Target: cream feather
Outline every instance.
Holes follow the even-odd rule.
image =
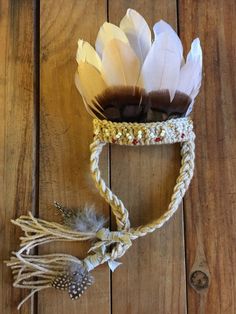
[[[144,18],[136,11],[132,9],[128,9],[126,14],[123,18],[120,23],[120,27],[125,33],[129,41],[130,45],[133,49],[139,58],[139,59],[142,65],[148,52],[151,46],[151,32],[149,27]]]
[[[136,85],[139,76],[140,70],[140,63],[138,58],[132,49],[129,45],[117,39],[112,39],[106,46],[103,52],[102,63],[102,74],[104,79],[108,85],[117,85],[132,86]]]
[[[78,71],[75,76],[75,82],[77,87],[83,98],[85,106],[88,112],[93,116],[95,116],[93,112],[94,111],[96,111],[102,114],[100,107],[95,98],[95,97],[103,92],[106,88],[107,87],[101,75],[95,67],[90,64],[86,63],[80,63],[78,67]]]
[[[106,45],[110,40],[114,39],[118,39],[123,42],[126,43],[128,43],[128,39],[123,31],[117,26],[111,23],[105,22],[101,27],[98,33],[95,45],[97,53],[102,57],[103,50]]]
[[[78,43],[78,47],[76,55],[76,60],[78,64],[81,62],[86,62],[91,64],[95,67],[100,71],[101,71],[101,60],[99,56],[95,50],[88,42],[81,40],[79,40]]]
[[[143,84],[145,89],[149,92],[155,90],[168,89],[170,94],[170,100],[172,101],[174,97],[179,79],[179,75],[181,62],[182,59],[179,53],[179,48],[173,39],[174,35],[170,32],[164,32],[159,34],[157,38],[154,42],[146,58],[142,68],[140,81],[143,80]]]

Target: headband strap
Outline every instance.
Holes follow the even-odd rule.
[[[90,161],[91,165],[91,173],[94,180],[95,184],[101,195],[109,204],[116,218],[117,228],[120,232],[119,237],[124,240],[124,235],[128,236],[130,240],[143,236],[160,228],[171,218],[178,208],[187,190],[193,175],[195,154],[194,152],[195,146],[194,142],[195,136],[192,122],[190,118],[182,118],[161,122],[140,124],[138,123],[116,123],[104,120],[104,121],[95,119],[93,122],[94,130],[94,142],[90,145],[91,155]],[[122,201],[118,198],[106,184],[101,175],[99,167],[99,160],[103,147],[108,143],[114,143],[122,145],[132,145],[130,146],[141,145],[168,144],[181,142],[181,154],[182,158],[180,172],[176,182],[168,209],[161,217],[145,225],[134,228],[130,228],[129,213]],[[111,259],[119,258],[124,254],[131,244],[130,242],[121,240],[113,249],[111,255]],[[106,233],[110,235],[112,232],[107,229]]]
[[[181,118],[168,120],[163,122],[141,123],[112,122],[107,120],[101,120],[95,119],[93,120],[94,138],[99,140],[105,143],[110,143],[122,145],[129,145],[133,146],[140,145],[150,145],[163,144],[182,143],[188,141],[194,140],[195,136],[193,130],[193,125],[192,121],[189,117],[187,118]]]

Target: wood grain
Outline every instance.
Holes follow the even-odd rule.
[[[195,108],[194,116],[197,138],[197,152],[195,176],[185,203],[186,217],[187,264],[189,278],[193,272],[200,270],[209,277],[209,286],[196,291],[189,285],[188,290],[188,313],[224,313],[231,314],[236,313],[236,279],[235,275],[236,259],[235,241],[236,237],[235,221],[236,187],[235,183],[236,163],[236,109],[235,105],[236,99],[235,89],[236,65],[236,24],[235,20],[236,8],[235,1],[202,1],[198,4],[194,1],[182,1],[180,7],[180,31],[186,45],[194,37],[199,36],[202,42],[204,57],[204,77],[203,86]],[[200,281],[200,286],[205,280],[202,275]]]
[[[119,267],[112,276],[112,313],[136,313],[163,313],[168,314],[175,313],[186,314],[186,304],[184,235],[182,209],[181,207],[173,219],[161,230],[136,241],[131,248],[122,259],[123,265]],[[158,217],[166,211],[180,167],[179,146],[134,148],[118,147],[114,145],[111,149],[111,188],[124,202],[130,212],[131,226],[138,226]],[[177,26],[177,13],[175,1],[109,1],[109,20],[117,24],[126,12],[127,8],[131,7],[139,11],[145,18],[151,27],[159,19],[164,19],[175,27]]]
[[[236,237],[235,223],[236,193],[235,177],[236,169],[236,105],[235,81],[236,73],[236,23],[235,19],[236,9],[236,1],[198,1],[184,0],[179,3],[180,33],[186,48],[194,37],[199,36],[202,42],[204,57],[204,78],[200,96],[195,106],[194,118],[197,136],[196,167],[195,175],[185,202],[186,216],[186,232],[188,277],[191,277],[193,272],[200,270],[209,277],[209,286],[196,291],[189,284],[188,289],[188,312],[192,314],[212,313],[229,314],[236,313],[236,279],[235,275],[236,259],[235,241]],[[204,284],[205,278],[201,275],[198,285]]]
[[[236,193],[235,184],[236,162],[236,94],[235,90],[236,64],[236,5],[234,0],[214,0],[204,1],[184,0],[180,1],[122,0],[118,1],[94,0],[40,0],[40,65],[40,110],[39,114],[40,124],[40,172],[36,173],[37,159],[36,126],[34,116],[34,74],[35,70],[34,57],[33,1],[0,0],[0,120],[0,222],[1,240],[0,305],[1,313],[8,314],[19,313],[15,307],[27,292],[12,288],[12,275],[3,263],[18,246],[20,231],[10,224],[10,220],[30,210],[34,212],[39,198],[39,216],[49,220],[58,220],[53,204],[54,199],[71,208],[95,203],[97,209],[109,217],[109,208],[99,196],[89,174],[89,145],[92,140],[92,120],[85,110],[81,98],[74,85],[74,73],[76,69],[75,54],[78,37],[94,43],[99,26],[107,19],[118,24],[129,6],[136,9],[145,17],[151,27],[160,17],[179,29],[185,50],[190,47],[191,40],[199,35],[202,43],[204,55],[204,80],[200,95],[197,99],[193,116],[196,129],[196,172],[184,202],[185,216],[185,238],[182,206],[171,221],[161,230],[136,241],[122,259],[123,263],[111,277],[107,265],[101,266],[94,272],[96,283],[79,301],[72,302],[66,293],[50,290],[39,294],[37,305],[29,302],[20,309],[22,314],[74,313],[89,314],[147,314],[151,313],[170,314],[236,314],[236,284],[235,215]],[[123,200],[130,212],[132,226],[137,226],[161,215],[167,208],[180,165],[179,146],[132,148],[118,147],[112,144],[109,158],[108,149],[104,150],[101,167],[108,184],[110,176],[112,190]],[[72,244],[59,243],[40,248],[38,253],[55,252],[71,253],[83,259],[90,244]],[[34,185],[39,180],[39,196]],[[187,265],[187,276],[185,272],[185,258]]]
[[[106,20],[106,1],[100,0],[81,1],[69,0],[51,1],[41,0],[40,24],[41,38],[41,61],[40,65],[41,73],[41,102],[40,119],[41,123],[40,154],[40,216],[54,221],[59,219],[56,215],[52,205],[54,200],[73,208],[87,204],[96,204],[96,209],[102,211],[107,217],[109,214],[109,208],[100,197],[91,178],[89,170],[89,145],[92,140],[92,120],[86,111],[81,98],[74,85],[74,75],[77,66],[75,59],[78,38],[81,38],[90,42],[94,42],[100,25]],[[59,313],[91,313],[104,314],[109,313],[110,308],[109,281],[109,271],[105,265],[94,271],[96,282],[79,301],[71,301],[67,293],[59,292],[53,289],[46,291],[39,295],[39,302],[38,313],[46,314],[54,312]],[[86,256],[89,245],[79,243],[71,244],[59,243],[40,249],[40,252],[61,252],[73,254],[81,258]],[[103,158],[105,177],[107,177],[108,162],[106,150]]]
[[[1,257],[0,294],[0,312],[5,314],[24,313],[24,314],[31,313],[31,307],[30,302],[22,308],[20,312],[16,309],[19,302],[24,297],[26,292],[12,287],[12,277],[10,269],[2,262],[9,259],[11,252],[17,249],[20,232],[9,221],[31,210],[33,202],[33,172],[34,168],[33,137],[34,130],[33,119],[33,19],[32,1],[0,1],[0,38],[1,42],[0,57],[0,170],[0,229],[1,233],[0,250]]]

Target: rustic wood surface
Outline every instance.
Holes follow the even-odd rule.
[[[195,126],[197,138],[196,143],[196,168],[195,175],[185,202],[186,232],[185,236],[186,242],[187,280],[197,290],[193,290],[188,284],[188,305],[189,313],[221,313],[232,314],[236,313],[236,241],[235,215],[236,205],[236,108],[236,23],[235,17],[236,13],[236,4],[235,0],[225,1],[201,1],[183,0],[179,9],[179,15],[180,35],[184,41],[185,47],[189,46],[191,38],[199,36],[202,42],[204,54],[204,77],[202,89],[195,108],[194,115]],[[205,273],[209,278],[208,288]]]
[[[34,112],[33,73],[34,68],[33,59],[33,10],[31,1],[0,1],[0,39],[1,43],[0,54],[0,254],[1,258],[0,291],[0,313],[13,314],[19,313],[16,309],[20,299],[26,295],[26,291],[21,291],[12,288],[12,277],[10,271],[2,261],[8,260],[10,252],[17,249],[19,243],[18,238],[21,234],[10,222],[10,220],[26,213],[31,209],[34,213],[35,195],[34,189],[35,183],[35,160],[34,147],[35,141]],[[21,310],[20,313],[27,314],[31,312],[31,305],[29,301]]]
[[[89,144],[92,139],[92,120],[85,110],[81,98],[74,85],[74,73],[76,68],[75,55],[78,37],[93,43],[99,27],[106,19],[117,24],[129,6],[136,9],[146,18],[150,26],[160,18],[167,20],[179,33],[187,52],[194,37],[200,36],[204,54],[204,77],[203,86],[197,100],[193,116],[197,137],[195,176],[183,204],[176,215],[162,230],[137,240],[122,259],[123,264],[111,275],[106,264],[93,271],[97,282],[79,301],[71,302],[66,293],[51,289],[41,293],[23,306],[20,312],[34,314],[63,313],[104,314],[108,313],[131,314],[236,314],[236,256],[235,243],[236,237],[234,212],[236,204],[235,176],[236,172],[236,97],[235,93],[236,61],[236,5],[234,0],[184,1],[122,0],[118,1],[106,0],[33,0],[0,0],[0,115],[1,119],[0,134],[0,200],[1,236],[0,247],[1,261],[8,259],[11,251],[17,249],[19,231],[10,224],[10,220],[29,210],[46,219],[58,220],[53,204],[54,200],[71,207],[93,204],[111,220],[109,207],[100,197],[95,188],[89,173]],[[166,210],[179,169],[180,161],[178,144],[165,147],[127,148],[113,146],[104,150],[101,163],[103,174],[113,191],[119,195],[129,209],[132,225],[139,225],[159,216]],[[26,292],[11,288],[12,279],[10,272],[2,262],[0,293],[1,314],[17,313],[16,306]],[[38,253],[53,252],[66,252],[83,258],[90,244],[58,244],[41,247]]]

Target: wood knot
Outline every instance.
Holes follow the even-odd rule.
[[[197,270],[193,272],[190,277],[190,282],[194,289],[198,290],[196,291],[201,291],[207,288],[208,288],[209,284],[209,279],[208,275],[204,272],[199,270]]]

